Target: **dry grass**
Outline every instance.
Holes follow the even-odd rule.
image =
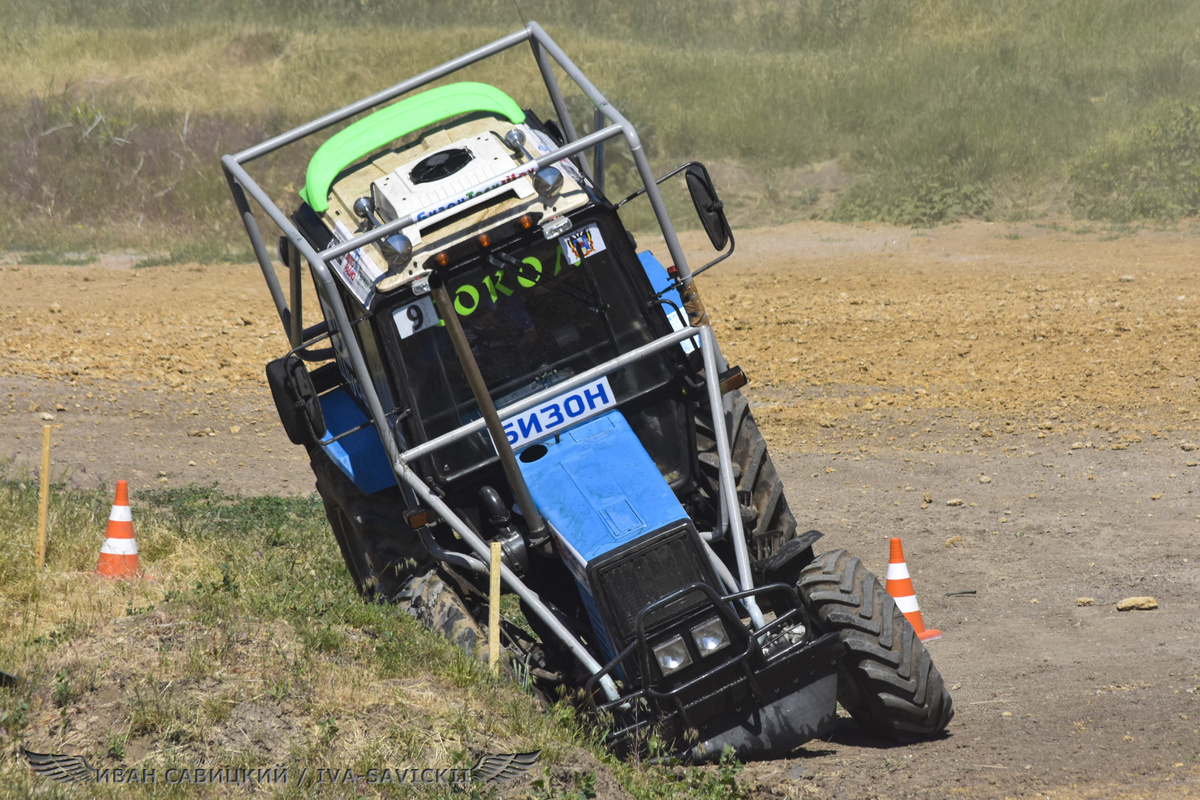
[[[133,498],[135,525],[145,579],[107,582],[93,574],[111,499],[104,493],[53,489],[48,565],[35,570],[26,523],[36,519],[36,484],[18,480],[0,484],[2,539],[0,666],[23,679],[15,689],[0,689],[0,744],[13,757],[18,745],[37,751],[86,754],[94,767],[164,768],[182,764],[255,768],[286,764],[299,769],[469,765],[479,753],[544,749],[550,764],[579,749],[581,741],[558,713],[546,715],[539,704],[513,684],[497,678],[392,607],[362,604],[347,579],[315,499],[229,498],[202,490],[151,492]],[[0,761],[0,797],[24,797],[47,786],[16,757]]]
[[[1190,102],[1200,69],[1192,55],[1199,11],[1193,3],[1113,0],[1087,6],[1014,0],[998,8],[968,3],[775,2],[634,3],[630,0],[593,9],[539,1],[521,4],[526,18],[539,19],[650,140],[657,169],[691,158],[731,164],[734,225],[818,215],[926,223],[968,214],[1000,214],[1016,219],[1066,209],[1075,189],[1072,168],[1095,152],[1117,152],[1174,102]],[[0,171],[15,188],[16,214],[0,224],[0,244],[43,251],[169,244],[205,261],[229,258],[229,243],[241,241],[216,159],[519,28],[514,7],[498,1],[457,0],[413,11],[390,0],[293,8],[271,0],[245,4],[162,4],[110,0],[69,14],[15,1],[0,73],[0,136],[16,144]],[[541,113],[548,113],[527,48],[519,47],[462,77],[492,81]],[[291,206],[311,145],[256,167],[278,199]],[[836,163],[844,181],[797,180],[808,165]],[[119,143],[109,147],[92,123],[101,115]],[[40,122],[30,103],[63,107]]]
[[[99,769],[156,770],[158,785],[89,785],[88,797],[224,796],[244,793],[236,785],[165,786],[166,769],[250,769],[289,767],[289,783],[266,787],[274,797],[340,796],[346,788],[316,785],[316,769],[354,771],[356,797],[446,797],[446,788],[366,783],[368,769],[470,767],[479,755],[542,750],[541,769],[524,788],[542,796],[629,796],[659,800],[728,797],[739,764],[689,769],[621,763],[604,754],[566,703],[546,707],[514,682],[494,675],[441,638],[428,633],[395,606],[363,603],[353,590],[316,498],[231,497],[201,488],[138,492],[131,502],[145,579],[106,581],[92,575],[111,503],[110,491],[84,492],[53,484],[48,558],[44,570],[35,569],[30,537],[37,506],[37,482],[20,475],[0,483],[0,665],[22,679],[16,687],[0,688],[0,799],[70,796],[73,790],[32,773],[19,751],[22,746],[36,752],[79,754]],[[492,796],[479,786],[453,796]]]

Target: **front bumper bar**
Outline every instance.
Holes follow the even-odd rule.
[[[608,727],[609,744],[621,753],[639,750],[653,731],[673,743],[677,755],[691,763],[716,760],[727,745],[741,758],[779,757],[810,740],[830,733],[836,721],[837,667],[846,650],[838,633],[816,636],[792,586],[773,584],[720,597],[710,586],[695,583],[655,602],[639,613],[636,639],[588,681],[587,692],[593,708]],[[692,592],[702,593],[709,602],[688,617],[694,618],[707,611],[716,611],[731,631],[735,624],[746,636],[734,643],[725,659],[683,683],[672,684],[661,678],[655,680],[650,644],[642,621],[650,610]],[[772,597],[772,608],[787,609],[759,631],[748,631],[733,609],[735,602],[752,595]],[[635,674],[632,664],[639,663],[643,686],[608,702],[597,702],[596,683],[605,675]],[[806,627],[802,638],[793,633],[799,623]]]

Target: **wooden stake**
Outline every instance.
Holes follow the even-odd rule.
[[[497,668],[500,652],[500,640],[499,636],[500,620],[501,554],[501,544],[497,542],[491,542],[490,584],[489,611],[489,666],[493,669]]]
[[[36,561],[39,570],[44,566],[46,547],[46,534],[48,515],[50,463],[50,448],[51,426],[44,424],[43,429],[38,521],[37,536]]]

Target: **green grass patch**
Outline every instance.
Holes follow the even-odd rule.
[[[18,264],[25,266],[32,265],[87,266],[98,260],[94,254],[82,254],[51,252],[31,252],[21,254],[18,259]]]
[[[1175,103],[1160,109],[1156,120],[1146,123],[1127,141],[1119,139],[1088,150],[1072,168],[1072,177],[1075,188],[1071,204],[1077,214],[1090,219],[1106,218],[1117,221],[1145,219],[1168,222],[1200,213],[1200,106]]]
[[[106,582],[92,575],[112,499],[111,490],[82,491],[52,482],[47,567],[36,570],[27,523],[37,515],[37,482],[18,477],[0,481],[0,606],[14,623],[0,630],[0,666],[22,678],[18,686],[0,689],[0,747],[59,753],[67,740],[97,768],[164,770],[202,765],[247,769],[288,764],[292,783],[274,786],[275,797],[311,796],[314,786],[295,784],[301,768],[365,771],[383,766],[469,766],[479,754],[541,749],[544,770],[530,787],[534,797],[587,797],[607,779],[640,799],[741,797],[736,761],[689,769],[618,762],[599,748],[594,732],[563,702],[547,709],[514,683],[496,676],[392,605],[364,603],[353,589],[317,498],[235,497],[207,488],[135,491],[131,499],[141,565],[151,579]],[[0,762],[0,800],[66,792],[15,757]],[[89,797],[194,796],[195,787],[160,785],[89,786]],[[443,797],[444,790],[358,784],[364,797]]]
[[[989,219],[992,206],[992,192],[985,183],[975,183],[957,179],[952,176],[902,176],[883,179],[865,180],[849,188],[839,200],[831,215],[832,219],[840,221],[875,219],[899,225],[918,226],[930,226],[967,217]]]

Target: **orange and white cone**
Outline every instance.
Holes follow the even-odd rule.
[[[887,573],[886,590],[893,598],[896,604],[913,627],[919,639],[923,642],[941,638],[942,634],[940,630],[926,630],[903,553],[900,538],[893,537],[890,541],[890,559]]]
[[[136,540],[133,527],[131,509],[129,505],[127,481],[121,479],[117,484],[115,499],[106,528],[106,538],[101,550],[97,571],[99,575],[110,578],[133,577],[141,574]]]

